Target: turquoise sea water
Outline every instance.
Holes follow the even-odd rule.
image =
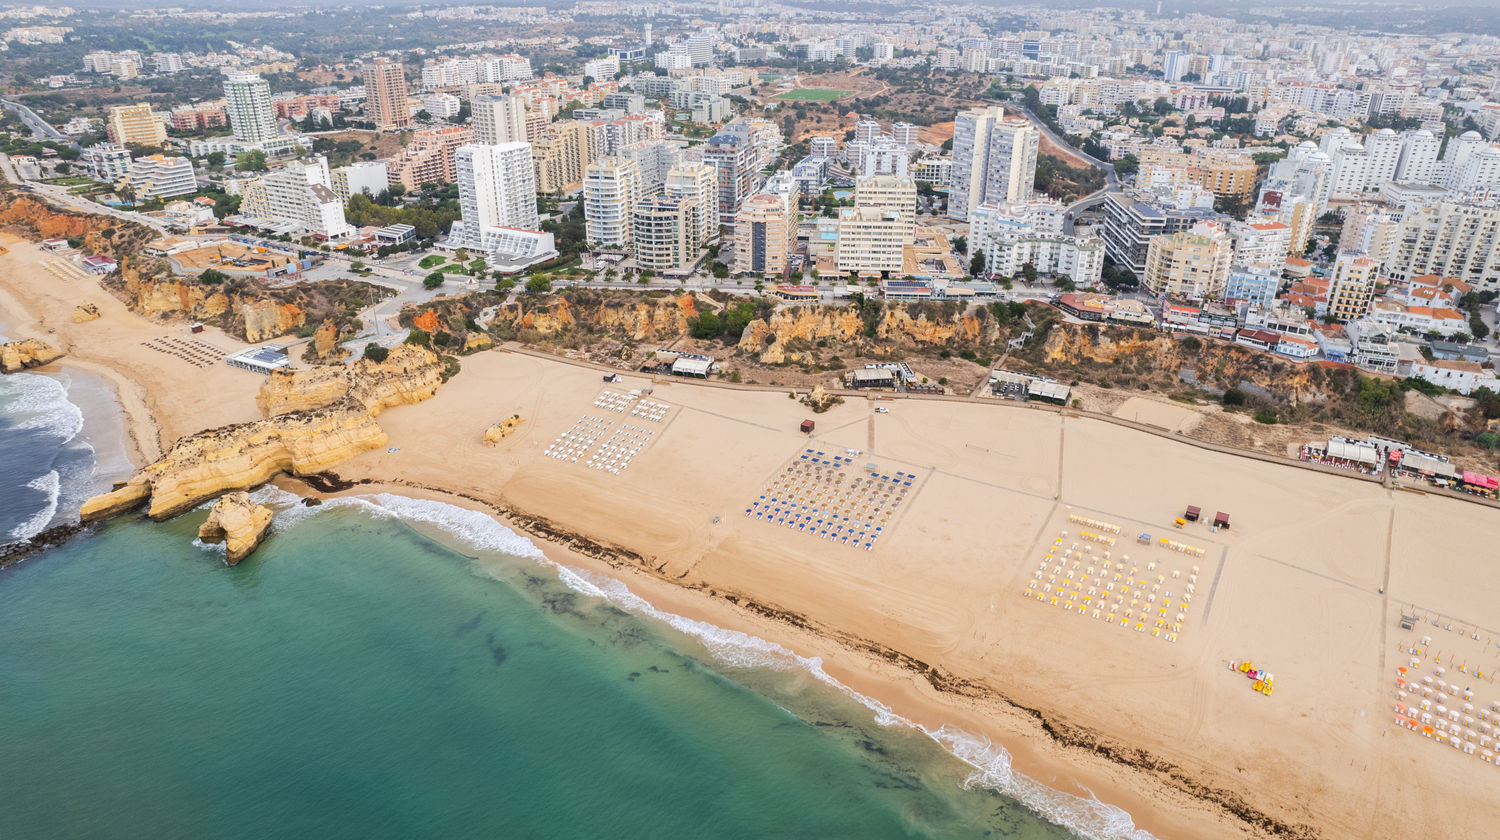
[[[1011,772],[1006,752],[955,731],[924,732],[827,679],[818,664],[769,643],[660,612],[612,580],[552,565],[528,542],[481,514],[431,502],[381,495],[308,508],[273,487],[256,495],[278,510],[273,536],[255,555],[234,569],[193,539],[203,510],[160,524],[126,516],[0,573],[0,838],[588,838],[1041,838],[1086,837],[1141,839],[1118,808],[1053,791]],[[36,430],[0,423],[0,455],[15,464],[34,456]],[[30,480],[7,470],[0,483]]]
[[[2,837],[849,837],[1062,837],[998,795],[959,789],[966,770],[922,736],[842,719],[833,696],[805,698],[812,724],[729,680],[646,621],[562,586],[554,575],[521,561],[484,567],[393,520],[346,508],[317,514],[273,538],[252,560],[232,569],[190,542],[201,512],[164,525],[123,521],[8,572],[0,581],[0,767],[7,767]],[[784,674],[783,699],[821,692],[804,677]]]

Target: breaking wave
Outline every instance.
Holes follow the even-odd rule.
[[[253,500],[278,510],[272,529],[283,530],[324,510],[357,508],[376,516],[397,518],[438,527],[467,548],[531,559],[556,570],[561,582],[577,593],[601,599],[626,612],[658,621],[696,639],[716,658],[731,667],[803,671],[869,709],[879,726],[903,726],[921,732],[971,769],[963,784],[966,789],[986,789],[1021,802],[1038,815],[1088,840],[1156,840],[1150,833],[1136,827],[1129,813],[1092,796],[1083,797],[1050,788],[1012,769],[1011,753],[988,739],[948,725],[932,730],[900,715],[884,703],[860,693],[827,674],[819,657],[803,657],[774,642],[661,610],[612,577],[557,563],[547,558],[535,544],[486,514],[446,503],[385,493],[328,499],[318,506],[306,507],[296,495],[268,485],[252,493]]]

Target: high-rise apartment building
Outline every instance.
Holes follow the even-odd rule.
[[[917,208],[917,193],[915,183],[912,178],[896,175],[879,175],[860,179],[856,182],[854,202],[856,207],[873,207],[897,213],[899,234],[903,246],[914,245]]]
[[[694,238],[701,244],[705,243],[718,234],[720,222],[717,204],[718,196],[718,181],[717,172],[713,166],[702,162],[683,161],[676,164],[668,171],[664,185],[664,192],[667,196],[694,200],[698,206],[697,218],[699,226]]]
[[[966,221],[973,209],[983,203],[1010,203],[1027,201],[1032,197],[1040,135],[1024,117],[1006,117],[999,105],[985,109],[973,109],[959,113],[955,119],[952,183],[949,196],[949,217]]]
[[[492,253],[503,248],[506,232],[513,230],[535,231],[538,227],[535,174],[531,147],[522,141],[495,145],[465,145],[456,151],[456,177],[462,220],[453,223],[448,241],[451,246]]]
[[[638,166],[631,159],[607,155],[595,161],[586,168],[582,191],[585,210],[586,238],[591,249],[620,249],[631,245],[631,220],[634,206],[641,200],[641,176]]]
[[[334,239],[346,237],[354,232],[354,227],[346,222],[343,203],[331,185],[331,175],[324,157],[318,156],[302,161],[290,161],[284,166],[242,184],[240,213],[264,227],[294,233],[306,233],[325,238]]]
[[[258,143],[275,138],[277,134],[277,126],[269,83],[257,74],[236,73],[228,76],[223,84],[229,122],[236,140],[245,143]]]
[[[1201,223],[1184,232],[1153,237],[1150,241],[1142,282],[1152,292],[1176,300],[1199,302],[1222,298],[1232,260],[1232,241],[1221,225],[1214,223]]]
[[[364,77],[368,112],[377,129],[382,131],[402,129],[411,126],[411,118],[407,101],[408,93],[403,65],[384,58],[376,58],[372,64],[365,66]]]
[[[1328,315],[1344,322],[1360,319],[1369,313],[1378,277],[1379,261],[1358,252],[1342,252],[1337,256],[1330,284],[1328,303]]]
[[[525,101],[520,97],[507,95],[482,95],[474,98],[471,105],[472,113],[470,124],[473,129],[475,143],[491,145],[521,141],[527,141]]]
[[[1410,205],[1404,211],[1400,226],[1400,238],[1395,247],[1395,257],[1387,265],[1387,273],[1396,279],[1404,281],[1416,276],[1428,274],[1457,278],[1482,290],[1500,290],[1500,205],[1492,201],[1469,201],[1457,199],[1447,199],[1429,204]]]
[[[166,141],[166,130],[161,120],[153,113],[149,104],[140,104],[116,106],[111,108],[107,124],[107,131],[111,140],[119,145],[133,144],[159,146]]]
[[[581,185],[587,166],[600,156],[602,144],[602,133],[593,131],[591,125],[580,121],[567,120],[549,125],[536,140],[534,147],[537,190],[542,193],[559,194],[577,190]]]
[[[699,208],[693,200],[662,195],[639,202],[633,210],[632,228],[637,264],[641,269],[663,272],[676,270],[693,261],[697,253],[693,232],[698,228],[696,217]]]
[[[459,148],[472,142],[473,132],[468,126],[451,126],[416,132],[401,155],[391,160],[388,165],[388,179],[392,185],[400,185],[407,190],[416,190],[428,183],[450,183],[456,181],[456,154]]]
[[[718,187],[717,207],[722,224],[732,223],[741,203],[753,193],[756,170],[755,165],[756,155],[750,141],[742,135],[720,133],[709,140],[703,151],[703,161],[715,167],[717,175]]]
[[[787,259],[796,235],[796,214],[790,202],[783,196],[773,193],[760,193],[747,199],[738,211],[734,222],[735,262],[732,268],[735,273],[761,275],[783,275],[787,267]]]

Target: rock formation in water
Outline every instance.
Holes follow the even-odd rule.
[[[11,373],[42,366],[61,358],[62,354],[48,343],[35,339],[27,339],[0,344],[0,373]]]
[[[260,545],[271,524],[273,516],[271,509],[253,502],[245,491],[238,491],[223,495],[215,502],[206,521],[201,525],[197,536],[204,542],[217,544],[223,542],[226,546],[226,564],[232,566],[237,564]]]
[[[387,445],[387,435],[374,420],[384,408],[429,399],[441,384],[444,365],[430,350],[410,345],[394,347],[385,363],[363,359],[346,367],[280,372],[269,377],[257,399],[267,418],[198,433],[179,440],[165,455],[110,492],[87,500],[80,513],[85,522],[111,516],[146,503],[148,516],[160,520],[174,516],[225,492],[255,487],[282,473],[302,475],[322,472],[358,454]]]

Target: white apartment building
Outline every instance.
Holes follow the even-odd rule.
[[[1403,212],[1395,256],[1385,268],[1394,279],[1405,281],[1417,276],[1432,274],[1459,279],[1483,290],[1500,290],[1500,205],[1493,201],[1469,201],[1456,198],[1427,203],[1408,205]]]
[[[461,107],[459,98],[447,93],[437,92],[427,94],[421,97],[422,108],[434,119],[446,120],[458,114]]]
[[[226,102],[226,110],[235,140],[244,143],[260,143],[277,137],[277,125],[268,82],[256,74],[235,73],[228,76],[223,84]]]
[[[129,150],[120,144],[112,143],[100,143],[83,149],[80,158],[80,162],[94,180],[113,183],[122,180],[128,172],[132,164]]]
[[[1234,244],[1233,264],[1243,266],[1262,266],[1279,273],[1284,268],[1291,243],[1292,229],[1289,224],[1251,216],[1248,220],[1231,222],[1229,232]]]
[[[1103,240],[1093,236],[1071,236],[1063,234],[1064,208],[1060,203],[1045,198],[1028,202],[979,205],[971,215],[968,241],[969,254],[984,254],[986,275],[1008,278],[1022,273],[1028,262],[1042,275],[1067,276],[1079,285],[1091,285],[1101,278],[1105,246]]]
[[[664,184],[664,194],[671,197],[695,201],[697,209],[695,240],[700,243],[707,242],[719,233],[719,219],[717,203],[718,193],[718,174],[716,168],[700,161],[680,161],[668,171]]]
[[[251,224],[280,233],[294,234],[305,233],[330,239],[345,238],[354,232],[353,226],[348,224],[344,215],[344,202],[331,187],[332,179],[325,157],[317,156],[304,161],[290,161],[284,166],[243,183],[240,188],[242,199],[239,214]]]
[[[473,129],[475,143],[481,145],[496,145],[513,142],[523,142],[527,140],[526,125],[526,107],[524,99],[518,96],[504,95],[482,95],[474,98],[471,103],[472,114],[470,124]]]
[[[376,196],[389,187],[387,163],[378,161],[360,161],[330,171],[330,187],[345,205],[355,193],[363,193],[371,197]]]
[[[535,231],[538,226],[535,173],[531,146],[523,141],[494,145],[468,145],[460,147],[455,154],[461,220],[452,223],[448,243],[451,247],[481,251],[493,255],[503,253],[508,244],[503,235],[505,230]]]
[[[587,166],[582,188],[582,198],[584,202],[587,240],[591,249],[625,249],[631,245],[631,220],[634,207],[641,198],[641,174],[634,160],[617,156],[605,156]]]
[[[966,221],[972,211],[981,204],[1025,201],[1032,198],[1040,133],[1023,117],[1005,117],[1002,108],[995,106],[987,109],[972,109],[956,115],[953,151],[953,168],[948,207],[949,218]]]
[[[157,154],[135,159],[121,180],[133,189],[137,201],[165,198],[197,192],[196,178],[191,162],[185,158]]]

